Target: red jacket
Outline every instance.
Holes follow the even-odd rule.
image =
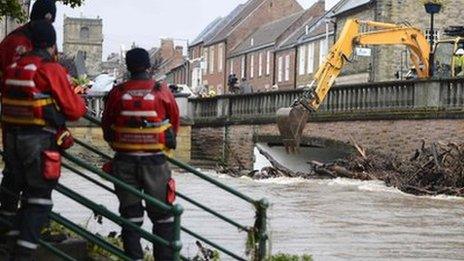
[[[154,88],[155,82],[151,80],[129,80],[129,81],[113,88],[108,95],[105,105],[102,120],[102,126],[104,133],[104,139],[109,142],[111,142],[111,126],[116,123],[117,117],[121,114],[122,106],[122,95],[129,90],[152,89]],[[175,133],[177,134],[180,123],[178,106],[172,93],[166,84],[162,84],[160,88],[155,90],[155,96],[160,103],[157,107],[157,112],[160,118],[169,119],[170,122]]]
[[[34,78],[35,83],[37,88],[45,93],[49,93],[59,107],[61,113],[70,121],[75,121],[84,116],[87,110],[83,99],[74,92],[69,81],[65,68],[56,62],[43,62],[42,66],[38,68]],[[38,64],[42,58],[36,55],[31,54],[21,58],[16,63],[19,65]],[[8,78],[8,74],[14,74],[16,70],[8,68],[4,79]],[[5,84],[3,84],[1,89],[5,88]]]
[[[24,53],[30,52],[33,48],[32,42],[29,37],[28,29],[29,23],[23,26],[18,28],[12,32],[7,36],[6,36],[0,44],[0,71],[4,73],[7,66],[19,60]]]

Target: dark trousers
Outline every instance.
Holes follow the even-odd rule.
[[[115,157],[113,164],[112,174],[135,188],[143,191],[147,194],[163,202],[166,202],[167,188],[168,181],[171,177],[171,171],[165,157],[161,155],[151,156],[136,156],[118,153]],[[128,219],[139,226],[143,225],[144,209],[141,199],[116,186],[116,191],[120,204],[119,210],[122,217]],[[147,204],[146,208],[148,216],[153,224],[153,234],[154,234],[170,242],[173,241],[174,235],[173,217],[169,214],[159,210]],[[133,230],[127,227],[123,227],[122,232],[122,237],[125,251],[127,255],[135,260],[143,260],[143,251],[140,242],[141,237]],[[168,261],[173,260],[173,251],[168,247],[154,244],[153,248],[155,261]]]
[[[6,132],[6,135],[4,147],[5,155],[4,159],[8,167],[4,173],[4,177],[2,181],[1,203],[0,212],[4,217],[8,217],[13,223],[13,229],[8,234],[10,243],[12,241],[16,243],[14,249],[11,249],[17,260],[31,260],[37,247],[41,228],[48,220],[48,216],[52,208],[53,203],[51,197],[52,191],[55,187],[58,181],[48,181],[43,178],[42,167],[42,151],[55,149],[53,134],[39,130],[14,130]],[[18,199],[21,195],[21,207],[17,211]]]

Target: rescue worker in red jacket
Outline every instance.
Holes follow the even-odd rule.
[[[10,174],[14,184],[12,188],[16,196],[21,194],[21,206],[15,218],[16,223],[13,229],[8,234],[16,244],[11,253],[15,260],[32,260],[39,239],[41,227],[46,223],[53,204],[51,194],[57,183],[60,175],[60,154],[56,139],[56,135],[64,126],[66,120],[76,121],[86,113],[86,109],[83,99],[75,94],[68,80],[66,70],[54,60],[54,54],[56,50],[56,34],[52,24],[44,20],[31,22],[31,32],[34,49],[14,63],[7,67],[4,76],[1,102],[2,112],[1,119],[6,135],[4,147],[5,151],[5,159],[10,168]],[[12,209],[3,209],[12,213],[16,213],[16,205],[7,202],[16,202],[15,195],[2,195],[2,203]]]
[[[44,19],[50,21],[50,23],[54,22],[56,13],[56,6],[54,0],[37,0],[34,4],[30,16],[30,22],[10,33],[0,44],[0,76],[3,75],[8,65],[19,60],[21,56],[33,50],[33,46],[31,40],[31,22]],[[9,221],[14,220],[14,216],[18,205],[18,201],[9,200],[4,190],[0,190],[0,217]],[[3,172],[3,178],[1,184],[1,188],[10,189],[13,187],[13,180],[9,172],[9,166],[5,161],[5,166]],[[0,242],[5,240],[3,233],[8,230],[0,224]],[[5,144],[4,137],[5,137],[3,128],[2,131],[3,144]]]
[[[0,69],[3,74],[7,66],[16,61],[24,54],[31,51],[33,47],[31,40],[31,36],[30,27],[32,21],[41,20],[47,20],[53,23],[55,19],[56,13],[56,7],[55,0],[37,0],[34,4],[30,16],[30,22],[18,28],[9,34],[0,44]]]
[[[150,78],[148,71],[150,64],[148,52],[140,48],[135,48],[126,53],[126,65],[131,75],[130,80],[113,88],[108,95],[102,119],[102,126],[105,139],[116,153],[112,163],[112,175],[139,189],[163,202],[170,204],[174,201],[175,185],[171,177],[171,172],[163,151],[176,148],[175,140],[179,125],[179,110],[173,95],[165,83],[158,83]],[[116,191],[120,204],[119,210],[122,217],[127,219],[140,226],[143,224],[144,210],[141,199],[116,186]],[[169,241],[173,241],[173,217],[169,214],[147,205],[148,215],[153,224],[153,233]],[[127,226],[122,228],[122,237],[125,251],[127,255],[135,260],[143,260],[143,252],[140,242],[140,236]],[[155,260],[173,260],[173,251],[168,247],[154,244],[153,248]]]

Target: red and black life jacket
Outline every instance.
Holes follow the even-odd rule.
[[[138,87],[133,85],[138,83],[134,81],[125,84],[120,87],[122,91],[121,98],[122,108],[113,125],[114,137],[110,144],[113,150],[120,152],[158,152],[166,150],[166,145],[165,131],[171,127],[169,120],[165,120],[159,109],[163,105],[160,98],[157,97],[156,91],[154,85],[149,85],[149,89],[144,86]]]
[[[34,81],[36,73],[43,63],[42,59],[38,59],[33,62],[27,64],[15,63],[7,67],[5,77],[5,86],[3,90],[1,102],[2,106],[1,121],[8,126],[59,126],[65,124],[65,117],[59,112],[54,100],[49,93],[45,93],[39,89]]]

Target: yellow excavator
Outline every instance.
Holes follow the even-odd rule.
[[[289,108],[282,108],[277,111],[277,124],[287,153],[297,153],[299,150],[299,145],[301,140],[301,136],[310,114],[318,109],[328,93],[345,64],[348,62],[356,46],[377,45],[402,45],[407,47],[410,52],[410,58],[414,66],[414,71],[418,78],[426,78],[430,77],[430,67],[429,60],[431,48],[425,36],[421,30],[410,26],[370,21],[365,21],[353,19],[347,21],[337,41],[332,47],[326,57],[326,61],[320,66],[315,74],[312,83],[305,90],[302,96],[297,99]],[[435,63],[434,70],[440,73],[440,77],[451,77],[455,76],[454,55],[456,51],[464,42],[463,38],[458,37],[453,39],[443,40],[438,41],[433,49],[434,53],[437,57],[437,63]],[[366,26],[369,32],[361,32],[361,26]]]

